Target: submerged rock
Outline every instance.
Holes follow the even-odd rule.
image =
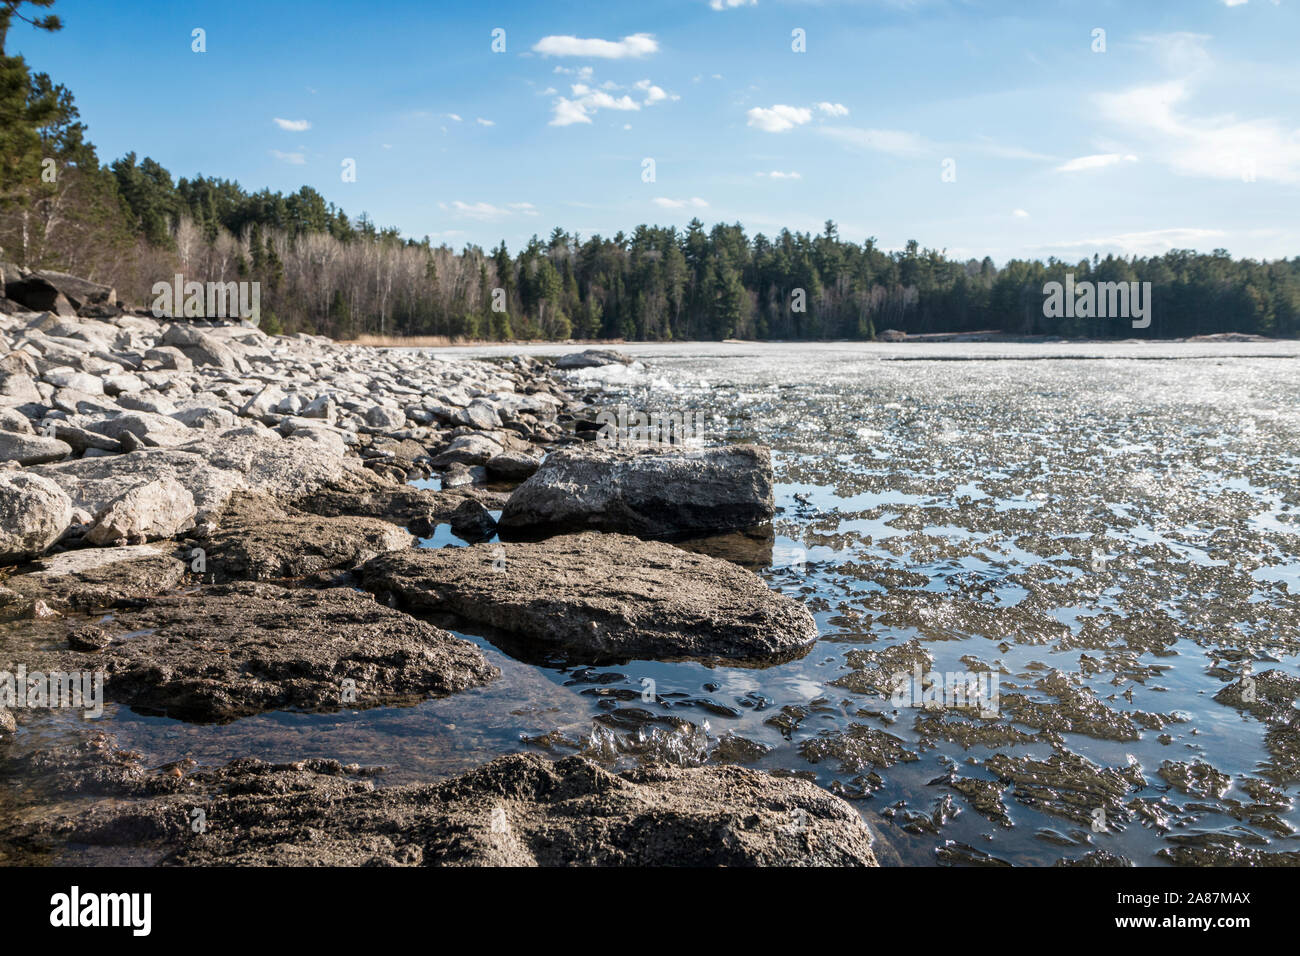
[[[869,829],[847,803],[810,783],[738,767],[681,768],[658,766],[613,774],[576,755],[553,763],[534,754],[504,756],[474,771],[441,784],[375,788],[369,779],[355,779],[357,769],[322,760],[275,766],[253,759],[237,761],[223,770],[192,773],[193,788],[211,792],[204,802],[209,827],[201,835],[191,832],[188,811],[196,794],[165,794],[140,803],[103,805],[82,814],[38,820],[8,834],[18,846],[47,846],[54,841],[156,848],[164,865],[219,866],[267,865],[658,866],[876,866]]]
[[[577,660],[698,658],[736,660],[759,660],[801,653],[817,638],[817,627],[809,611],[797,602],[769,589],[758,576],[728,562],[623,535],[589,533],[552,538],[541,542],[496,544],[390,553],[371,560],[360,571],[365,587],[380,593],[391,593],[410,607],[454,615],[514,636],[527,657],[555,653]]]
[[[249,714],[278,709],[325,710],[343,708],[359,709],[400,700],[444,696],[491,681],[500,674],[474,645],[382,604],[350,588],[291,590],[264,584],[241,584],[206,588],[202,592],[154,599],[141,607],[115,613],[110,629],[130,636],[93,655],[64,652],[42,655],[39,665],[46,670],[104,670],[106,698],[139,710],[197,722],[224,722]]]
[[[770,521],[774,513],[773,479],[768,449],[760,446],[738,445],[692,451],[619,449],[587,445],[557,450],[511,496],[500,519],[501,529],[528,534],[578,530],[607,530],[649,537],[671,537],[745,529]]]

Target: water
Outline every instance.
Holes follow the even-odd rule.
[[[110,707],[99,726],[156,765],[187,756],[207,764],[249,754],[274,760],[318,756],[390,768],[386,783],[439,779],[521,748],[584,754],[616,767],[647,759],[733,762],[807,777],[849,798],[871,826],[882,863],[916,865],[1004,862],[1039,866],[1101,850],[1143,864],[1241,859],[1243,853],[1295,850],[1300,753],[1294,707],[1300,632],[1300,350],[1295,345],[1118,343],[1113,345],[683,346],[633,348],[639,364],[575,376],[601,407],[708,413],[709,442],[758,441],[773,448],[779,510],[772,539],[734,543],[727,551],[814,612],[822,637],[806,656],[765,669],[633,661],[617,667],[559,669],[522,664],[470,633],[504,675],[491,686],[416,706],[322,715],[272,714],[203,728]],[[880,686],[917,659],[937,674],[996,673],[997,707],[923,710],[880,695]],[[70,718],[52,714],[28,725],[19,747],[60,739]],[[443,527],[424,546],[458,546]]]

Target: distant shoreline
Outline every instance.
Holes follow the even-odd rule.
[[[962,333],[933,333],[882,335],[872,339],[680,339],[657,341],[614,339],[570,339],[566,340],[516,339],[502,341],[486,339],[453,339],[443,336],[362,336],[355,339],[337,340],[339,345],[387,348],[458,349],[472,348],[549,347],[560,349],[629,346],[738,345],[933,344],[942,343],[1043,344],[1088,345],[1123,344],[1235,343],[1282,344],[1300,341],[1296,339],[1268,337],[1251,334],[1226,332],[1175,338],[1130,337],[1126,338],[1070,338],[1046,335],[1019,335],[1003,332],[986,331]]]

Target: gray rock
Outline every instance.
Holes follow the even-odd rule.
[[[73,450],[71,445],[56,438],[51,438],[40,435],[26,434],[8,431],[0,431],[0,462],[15,461],[24,466],[59,461],[72,454]]]
[[[60,367],[45,371],[42,375],[43,380],[60,388],[69,388],[88,395],[97,396],[104,394],[103,380],[95,375],[68,367]]]
[[[89,543],[102,546],[130,543],[135,544],[163,538],[170,538],[193,527],[197,508],[192,493],[175,478],[164,476],[134,487],[113,501],[95,518],[95,522],[85,536]]]
[[[250,365],[228,345],[211,335],[206,334],[194,327],[178,323],[170,326],[164,334],[162,340],[162,345],[178,347],[195,366],[214,366],[227,371],[245,373],[251,370]]]
[[[499,414],[493,405],[480,399],[476,399],[463,409],[458,410],[458,414],[453,419],[457,424],[461,424],[485,431],[500,428],[502,424]]]
[[[0,429],[6,431],[29,435],[34,433],[31,420],[23,413],[13,408],[0,405]]]
[[[487,471],[491,477],[509,481],[522,481],[530,477],[539,469],[541,462],[540,458],[521,452],[508,451],[490,458],[486,463]]]
[[[261,419],[270,415],[273,409],[285,400],[285,393],[278,386],[268,385],[246,402],[239,412],[239,416]]]
[[[149,447],[173,447],[194,441],[194,432],[173,417],[145,412],[127,412],[87,424],[89,430],[120,440],[125,432],[129,432]]]
[[[803,654],[818,637],[815,621],[803,605],[768,588],[756,575],[728,562],[627,536],[588,533],[552,538],[542,542],[493,544],[391,553],[374,558],[360,569],[364,586],[377,593],[390,594],[410,608],[448,614],[489,627],[514,638],[513,650],[533,660],[557,654],[572,662],[592,663],[609,660],[694,658],[745,661]]]
[[[172,416],[178,411],[175,403],[157,393],[152,393],[124,393],[117,396],[115,400],[117,405],[124,410],[148,412],[154,414]]]
[[[322,394],[305,406],[300,413],[301,417],[320,419],[333,422],[337,416],[337,409],[331,394]]]
[[[633,360],[628,356],[615,350],[605,349],[588,349],[581,352],[575,352],[567,353],[558,357],[555,362],[555,367],[559,369],[568,370],[588,368],[617,364],[629,365]]]
[[[484,435],[478,434],[467,434],[454,439],[447,447],[431,458],[431,464],[438,468],[444,468],[454,463],[470,465],[484,465],[492,458],[504,452],[502,446],[496,441]]]
[[[384,431],[395,431],[406,427],[406,417],[404,412],[379,405],[374,405],[365,412],[365,421],[371,428]]]
[[[233,427],[237,424],[237,417],[227,409],[219,407],[206,405],[188,407],[172,413],[170,416],[187,427],[193,429],[225,429]]]
[[[698,535],[748,528],[770,521],[774,513],[773,482],[769,451],[762,446],[736,445],[692,451],[611,449],[593,445],[581,445],[552,452],[535,474],[514,490],[499,522],[503,530],[534,533],[589,529],[623,532],[648,537]]]
[[[34,377],[23,372],[17,371],[6,371],[0,368],[0,406],[15,406],[42,402],[42,396]]]
[[[124,450],[120,439],[107,436],[68,421],[51,419],[49,423],[53,425],[55,438],[66,443],[78,454],[84,454],[89,448],[109,452],[120,452]]]
[[[147,350],[144,356],[146,360],[159,363],[162,368],[183,371],[188,371],[192,369],[194,364],[184,352],[173,346],[163,346]]]
[[[30,472],[0,472],[0,561],[25,560],[40,554],[56,542],[70,526],[72,519],[72,503],[68,495],[52,480]]]

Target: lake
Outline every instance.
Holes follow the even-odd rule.
[[[1152,864],[1265,860],[1294,846],[1300,734],[1294,705],[1300,681],[1300,349],[1296,343],[1131,343],[1107,344],[696,344],[627,346],[636,363],[571,374],[594,408],[704,414],[707,442],[759,442],[773,449],[778,514],[771,534],[709,542],[707,549],[742,562],[815,613],[821,639],[801,658],[765,668],[634,661],[612,667],[568,668],[522,664],[471,633],[504,675],[490,686],[414,706],[320,715],[273,713],[214,727],[143,716],[109,705],[100,726],[156,765],[185,756],[210,764],[249,754],[276,761],[317,756],[391,768],[386,783],[443,778],[520,749],[583,754],[615,767],[646,760],[734,762],[811,779],[850,800],[872,828],[882,865],[1049,865],[1059,861]],[[53,713],[29,724],[25,748],[60,739],[72,718]],[[556,354],[541,346],[439,350],[454,355]],[[444,525],[424,546],[458,546]]]

